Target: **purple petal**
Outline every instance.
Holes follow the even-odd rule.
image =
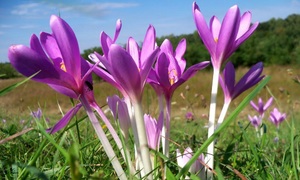
[[[155,48],[155,44],[156,36],[155,28],[151,25],[150,25],[147,30],[142,46],[142,48],[140,58],[142,66],[144,65],[145,61],[153,52]]]
[[[163,53],[159,55],[156,66],[157,79],[160,84],[164,89],[168,90],[171,86],[169,76],[169,71],[168,69],[170,64],[169,60],[165,54],[166,53]]]
[[[65,67],[68,73],[72,74],[77,83],[81,78],[81,60],[79,48],[77,40],[75,35],[73,31],[69,25],[62,19],[57,16],[53,15],[52,15],[50,19],[50,24],[52,31],[62,55]]]
[[[30,48],[42,56],[43,56],[44,59],[48,59],[48,58],[43,49],[39,41],[38,37],[34,34],[33,34],[30,39]]]
[[[140,59],[140,51],[139,47],[137,43],[133,38],[129,38],[128,41],[127,46],[127,50],[128,52],[131,56],[135,62],[137,67],[141,69],[142,65]]]
[[[211,32],[216,43],[217,41],[218,43],[219,33],[220,35],[221,24],[217,17],[215,16],[213,16],[210,21],[210,26]]]
[[[118,114],[118,118],[121,130],[123,131],[125,138],[127,138],[131,124],[130,118],[128,110],[127,105],[124,100],[123,100],[119,98],[118,97],[117,105],[118,111],[117,109]]]
[[[82,106],[82,104],[80,103],[78,104],[66,113],[63,118],[56,123],[53,127],[46,130],[48,133],[53,134],[61,129],[65,127],[72,118],[78,111]]]
[[[79,96],[78,92],[75,92],[73,89],[65,87],[65,86],[54,84],[48,84],[51,88],[60,93],[72,98],[77,99]]]
[[[242,35],[239,39],[236,40],[235,44],[230,53],[231,54],[245,41],[252,35],[258,26],[260,24],[257,22],[253,24],[252,25],[248,31]]]
[[[198,6],[195,1],[193,4],[193,13],[195,22],[199,35],[203,42],[206,47],[211,55],[212,56],[214,56],[216,48],[216,43],[214,39],[210,30],[207,25],[204,17],[200,11]]]
[[[121,30],[122,26],[122,22],[119,18],[116,23],[116,28],[114,37],[113,42],[116,42],[117,39]]]
[[[175,59],[176,59],[181,71],[181,75],[183,73],[186,67],[186,60],[184,58],[184,54],[186,50],[186,39],[182,39],[178,44],[176,49],[175,52]]]
[[[190,67],[186,70],[175,84],[173,84],[170,91],[175,91],[175,89],[192,77],[200,70],[201,70],[208,66],[211,63],[208,61],[204,61],[199,63],[198,63]]]
[[[269,98],[269,99],[265,104],[263,108],[264,112],[265,111],[271,106],[273,101],[273,97]]]
[[[117,119],[117,103],[119,99],[120,98],[116,95],[114,95],[110,97],[107,97],[107,103],[111,111],[114,118]]]
[[[155,49],[144,61],[143,67],[140,70],[140,72],[141,80],[143,84],[145,83],[148,76],[152,68],[157,56],[159,52],[159,49]]]
[[[15,45],[10,47],[8,53],[8,57],[13,67],[23,75],[28,77],[38,72],[39,72],[33,79],[40,82],[50,84],[59,84],[63,85],[64,83],[60,81],[60,75],[54,67],[48,60],[44,58],[44,56],[37,53],[31,49],[25,46],[21,45]]]
[[[161,53],[164,52],[165,54],[169,54],[173,55],[173,48],[172,44],[169,39],[165,39],[162,43],[160,47]]]
[[[111,74],[115,78],[116,82],[118,82],[133,100],[138,100],[134,98],[140,98],[142,92],[141,79],[139,71],[134,61],[127,51],[126,51],[121,47],[118,45],[115,44],[111,45],[108,58],[110,59],[110,61],[114,63]]]
[[[52,61],[53,61],[55,67],[62,69],[61,67],[63,67],[64,63],[62,59],[62,56],[60,50],[54,37],[50,34],[43,32],[40,35],[40,37],[41,43],[43,47]]]
[[[249,12],[245,12],[242,16],[240,20],[239,30],[238,31],[236,39],[238,39],[244,34],[248,31],[249,28],[251,23],[251,19],[252,17],[251,12],[247,11]]]
[[[109,36],[104,32],[102,32],[101,31],[100,38],[101,47],[105,57],[107,58],[108,56],[109,48],[110,46],[113,42]]]
[[[216,57],[217,57],[222,61],[221,64],[225,59],[225,55],[227,55],[226,53],[232,49],[234,47],[235,43],[236,36],[238,31],[240,14],[239,8],[235,5],[236,6],[232,6],[227,12],[223,20],[221,27],[216,50]]]
[[[234,88],[235,83],[235,79],[236,75],[235,74],[235,70],[233,65],[232,62],[229,61],[226,65],[225,70],[224,68],[223,74],[227,88],[228,88],[229,93],[232,93]]]
[[[250,101],[251,106],[258,112],[259,112],[259,109],[257,105],[252,101]]]
[[[236,98],[239,95],[243,92],[250,88],[259,82],[263,77],[261,74],[263,70],[263,64],[264,63],[260,62],[251,67],[249,71],[244,75],[236,85],[234,89],[234,93],[232,95],[232,99]]]

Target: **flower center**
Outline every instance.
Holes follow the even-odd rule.
[[[172,86],[175,82],[179,81],[178,80],[178,75],[176,70],[175,69],[171,69],[173,70],[169,71],[169,81]]]
[[[60,64],[60,68],[64,71],[66,72],[66,68],[64,62],[61,62]]]

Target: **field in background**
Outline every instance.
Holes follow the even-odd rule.
[[[270,66],[265,69],[263,74],[272,76],[268,86],[261,91],[255,101],[260,97],[265,101],[273,94],[275,101],[270,109],[277,106],[280,111],[288,113],[287,120],[280,125],[279,138],[279,143],[274,143],[274,138],[278,136],[275,126],[268,121],[268,113],[263,121],[267,130],[262,139],[257,139],[254,128],[249,123],[248,114],[255,115],[256,113],[249,105],[227,129],[218,136],[216,147],[216,161],[227,179],[238,179],[238,173],[250,179],[271,179],[275,177],[279,179],[288,179],[298,173],[291,163],[300,164],[300,153],[293,157],[291,149],[300,148],[299,128],[300,106],[300,85],[293,81],[293,77],[300,72],[300,68],[283,66]],[[47,128],[48,123],[53,126],[62,116],[61,112],[66,113],[72,106],[70,99],[57,93],[46,85],[32,81],[29,81],[5,95],[0,97],[0,140],[6,138],[31,126],[35,129],[7,142],[0,146],[1,153],[0,164],[4,169],[0,172],[7,177],[25,177],[29,174],[24,173],[22,164],[33,165],[35,169],[29,171],[34,178],[34,170],[56,179],[69,179],[72,167],[59,152],[47,139],[41,136],[30,112],[35,111],[40,107],[43,112],[42,128]],[[171,118],[170,161],[176,163],[176,148],[183,149],[189,146],[195,150],[201,146],[206,139],[207,130],[206,126],[209,107],[212,71],[208,70],[202,70],[194,77],[177,89],[173,97]],[[77,115],[78,125],[73,119],[70,123],[71,128],[65,132],[62,130],[50,136],[66,150],[72,154],[72,146],[78,142],[80,151],[77,155],[81,159],[73,162],[81,162],[81,168],[75,166],[75,169],[85,169],[85,177],[92,177],[106,179],[113,177],[115,173],[110,166],[109,161],[104,154],[103,148],[95,136],[90,121],[81,120],[84,111]],[[117,90],[107,83],[96,81],[94,85],[96,101],[106,110],[106,97],[119,93]],[[144,111],[156,117],[158,113],[157,99],[151,87],[147,86],[144,93]],[[24,78],[0,80],[0,90],[14,83],[22,81]],[[247,91],[232,103],[228,113],[232,111],[247,94]],[[187,121],[184,116],[188,112],[193,112],[195,117],[193,121]],[[220,88],[218,99],[218,110],[220,111],[223,99],[222,92]],[[246,72],[247,68],[240,68],[237,72],[237,79]],[[173,172],[177,171],[176,166],[169,164]],[[33,161],[30,160],[34,157],[39,157]],[[295,126],[291,125],[294,120]]]
[[[18,119],[20,120],[29,116],[31,110],[35,112],[39,106],[52,123],[57,122],[57,118],[61,117],[60,107],[64,114],[72,105],[71,101],[66,97],[57,93],[46,85],[31,80],[4,96],[0,97],[0,119],[6,119],[8,123]],[[194,77],[177,89],[173,97],[172,110],[172,119],[185,119],[185,113],[189,111],[194,112],[195,118],[198,119],[202,119],[207,116],[210,98],[211,80],[212,72],[208,70],[201,71]],[[300,86],[291,79],[300,72],[300,68],[296,68],[285,66],[271,66],[265,68],[263,74],[271,76],[271,80],[268,84],[268,88],[266,88],[258,95],[265,100],[270,97],[270,92],[276,99],[276,105],[282,112],[289,112],[293,110],[296,112],[300,112]],[[101,106],[105,106],[106,102],[106,97],[111,95],[118,94],[117,90],[107,83],[101,82],[94,82],[94,87],[96,100]],[[147,86],[145,90],[143,99],[145,104],[145,113],[157,113],[157,99],[151,87]],[[0,90],[14,83],[19,82],[24,78],[15,78],[17,79],[0,80]],[[247,93],[243,93],[238,99],[234,100],[231,105],[231,109],[234,108]],[[219,88],[218,104],[220,110],[223,99],[222,90]],[[237,80],[248,70],[245,68],[240,68],[237,72]],[[240,115],[245,117],[249,112],[253,111],[254,112],[250,106]]]

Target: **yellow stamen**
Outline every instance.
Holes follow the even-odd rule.
[[[175,69],[171,69],[173,70],[169,71],[168,75],[169,73],[169,81],[172,86],[176,81],[177,83],[178,77],[178,75],[176,70]]]
[[[216,38],[213,40],[217,43],[218,42],[218,38]]]
[[[60,64],[60,68],[64,71],[66,72],[66,70],[64,62],[61,62]]]

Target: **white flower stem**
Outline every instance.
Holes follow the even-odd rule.
[[[164,147],[165,151],[163,152],[166,157],[169,157],[169,147],[170,131],[170,125],[171,109],[171,100],[166,99],[166,115],[165,122],[163,128],[165,132],[164,137],[165,141],[164,143],[165,149]]]
[[[221,125],[224,120],[226,115],[231,101],[227,102],[225,102],[221,111],[220,115],[218,119],[218,123],[216,128],[217,128]]]
[[[150,156],[150,152],[148,146],[148,142],[146,134],[146,130],[145,127],[143,109],[142,111],[141,103],[133,103],[134,113],[136,122],[136,126],[139,143],[140,154],[141,156],[141,160],[143,164],[144,170],[145,175],[148,175],[147,178],[148,179],[152,180],[153,179],[152,174],[152,168]]]
[[[104,122],[110,132],[116,143],[124,159],[126,159],[129,170],[131,174],[135,174],[136,172],[133,167],[133,166],[132,162],[130,158],[130,154],[127,147],[123,147],[121,140],[118,135],[117,133],[106,116],[102,110],[98,105],[94,105],[93,103],[93,107],[97,112]]]
[[[126,180],[127,178],[121,165],[116,156],[114,151],[103,130],[99,122],[91,108],[90,104],[88,102],[84,96],[80,97],[80,100],[85,109],[91,123],[105,151],[114,169],[117,174],[119,179]]]
[[[218,69],[214,68],[213,71],[212,87],[211,94],[211,98],[209,114],[208,134],[208,138],[214,133],[215,127],[216,111],[217,95],[218,89],[219,77],[220,69]],[[214,140],[208,147],[205,161],[209,167],[213,169],[214,167]],[[207,171],[207,179],[213,179],[213,175],[212,171],[208,170]]]
[[[140,148],[138,136],[137,127],[135,117],[133,113],[134,111],[132,107],[132,106],[131,102],[129,98],[124,98],[125,103],[126,102],[128,113],[130,118],[130,122],[133,134],[134,134],[134,148],[135,152],[136,168],[134,169],[139,170],[143,168],[141,162],[140,163],[141,159]],[[143,171],[140,172],[143,173]]]

